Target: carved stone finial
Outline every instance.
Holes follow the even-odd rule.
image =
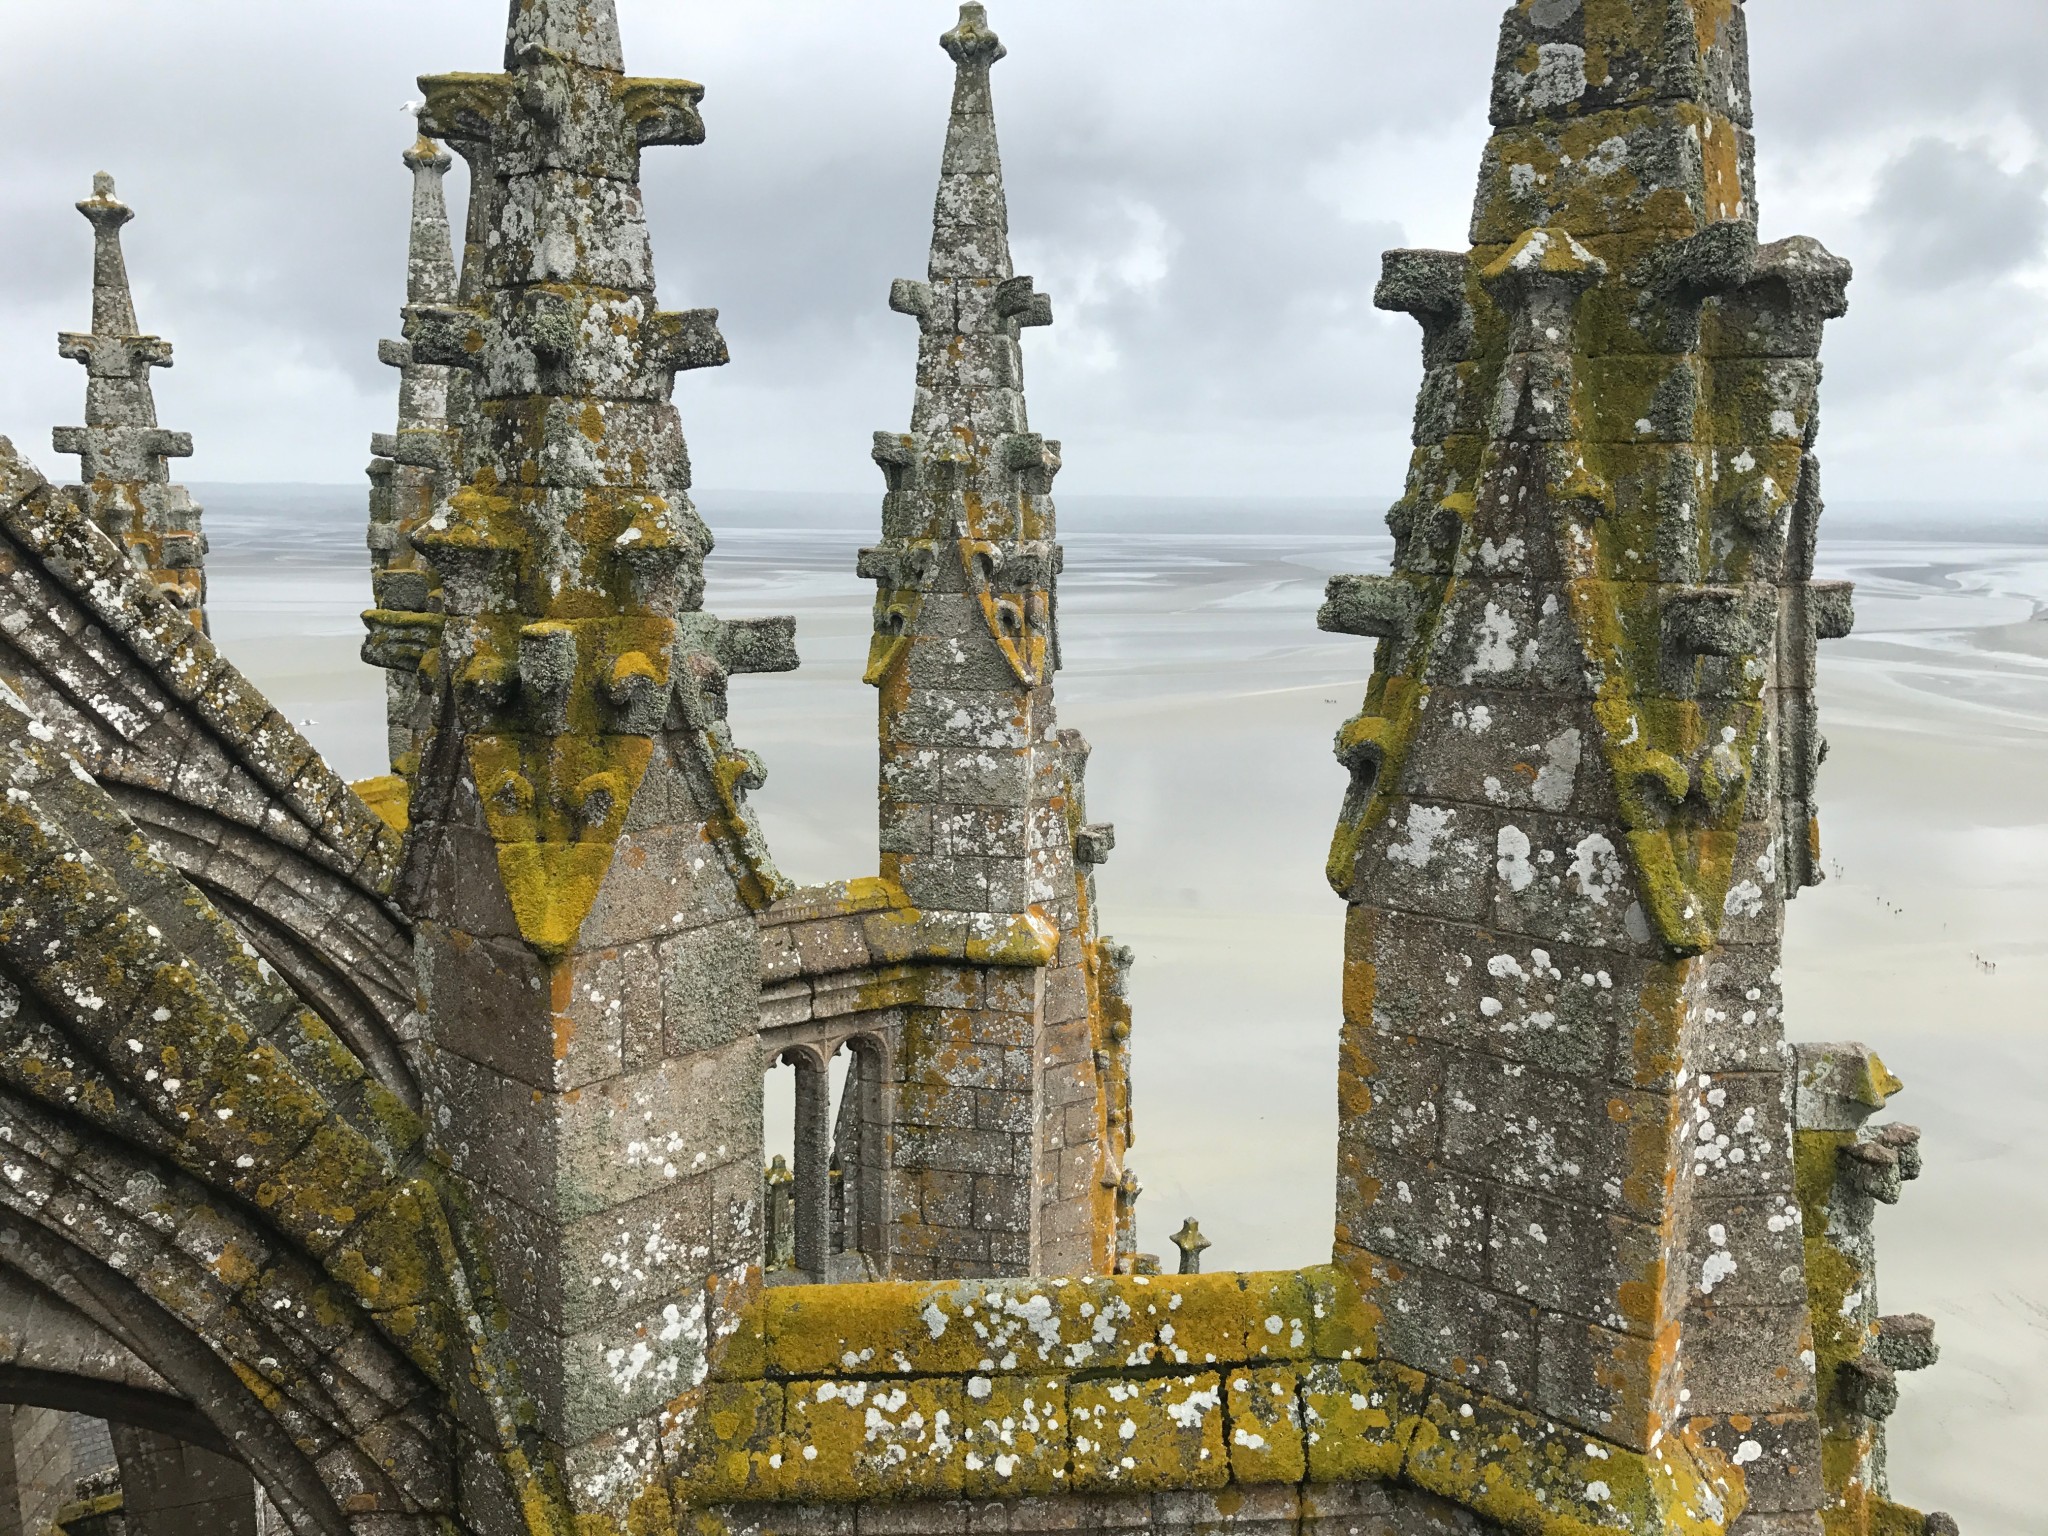
[[[133,210],[116,199],[113,178],[103,171],[93,176],[93,196],[76,204],[79,212],[92,224],[95,236],[95,257],[92,331],[101,336],[133,336],[138,330],[120,236],[121,229],[135,218]]]
[[[860,570],[880,587],[866,680],[882,689],[884,755],[916,744],[977,749],[979,727],[962,717],[938,726],[918,718],[919,700],[891,682],[928,666],[953,667],[976,688],[1003,688],[1023,711],[1051,708],[1046,690],[1058,665],[1056,592],[1062,561],[1050,488],[1060,463],[1058,445],[1029,430],[1019,331],[1051,321],[1050,301],[1013,270],[994,110],[985,66],[1002,52],[981,6],[969,3],[944,46],[959,62],[935,207],[928,279],[895,283],[890,306],[920,324],[915,397],[910,433],[877,434],[875,456],[892,488],[880,546],[863,554]],[[900,881],[912,903],[926,912],[972,912],[993,945],[1043,950],[1051,931],[1032,915],[1027,878],[962,879],[963,857],[1024,867],[1033,854],[990,827],[986,842],[957,838],[949,849],[905,846],[893,830],[884,834],[884,876]],[[1034,765],[1055,750],[1041,729],[1022,729],[1004,748],[998,793],[1006,810],[1023,817],[1048,772]],[[965,806],[886,774],[882,814],[891,823],[960,814]],[[1076,829],[1056,856],[1071,866],[1077,842],[1093,853],[1107,848]]]
[[[413,145],[402,157],[403,163],[410,169],[417,171],[424,169],[437,170],[444,173],[452,168],[453,157],[433,139],[422,132]]]
[[[1810,1295],[1782,1213],[1815,1188],[1841,1195],[1837,1213],[1897,1198],[1909,1147],[1843,1127],[1837,1147],[1787,1109],[1825,1095],[1815,1062],[1789,1084],[1777,963],[1786,898],[1813,875],[1816,640],[1850,626],[1848,591],[1813,583],[1821,323],[1842,308],[1847,269],[1815,245],[1757,246],[1745,7],[1715,0],[1517,0],[1501,23],[1492,117],[1466,254],[1395,253],[1377,298],[1422,322],[1424,374],[1391,571],[1333,583],[1322,623],[1379,642],[1364,705],[1337,738],[1351,780],[1330,852],[1331,884],[1349,901],[1336,1254],[1375,1286],[1385,1355],[1438,1380],[1510,1403],[1560,1443],[1652,1457],[1678,1424],[1747,1423],[1736,1464],[1802,1462],[1835,1392],[1861,1391],[1866,1420],[1893,1400],[1884,1360],[1865,1369],[1865,1342],[1829,1267]],[[1533,1037],[1571,1013],[1603,1043],[1570,1061]],[[1625,1318],[1626,1348],[1584,1347],[1586,1308]],[[1676,1528],[1684,1499],[1643,1517],[1645,1529]],[[1716,1320],[1741,1292],[1740,1344]],[[1694,1283],[1646,1286],[1650,1261]],[[1875,1103],[1887,1092],[1875,1067],[1857,1087]],[[1541,1150],[1571,1139],[1567,1176]],[[1905,1329],[1892,1347],[1905,1357],[1923,1342]],[[1535,1339],[1574,1341],[1536,1361]],[[1535,1191],[1558,1204],[1527,1220]]]
[[[1007,56],[1007,50],[990,26],[985,6],[978,3],[965,3],[961,7],[959,24],[941,37],[941,43],[949,55],[963,68],[987,68]]]
[[[1179,1272],[1183,1274],[1197,1274],[1201,1272],[1202,1254],[1214,1245],[1202,1233],[1198,1223],[1193,1217],[1185,1218],[1183,1225],[1170,1239],[1180,1253]]]

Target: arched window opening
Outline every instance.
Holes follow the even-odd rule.
[[[770,1284],[846,1283],[879,1278],[886,1222],[884,1199],[887,1146],[884,1103],[886,1060],[880,1041],[863,1036],[826,1045],[799,1044],[782,1050],[769,1067],[765,1089],[767,1167],[764,1171],[764,1269]]]

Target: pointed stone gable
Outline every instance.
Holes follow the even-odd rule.
[[[421,130],[462,148],[474,171],[466,259],[453,295],[419,297],[406,309],[407,366],[455,370],[448,421],[458,443],[452,486],[410,536],[439,599],[439,624],[423,623],[402,901],[414,918],[427,1043],[421,1080],[439,1152],[474,1203],[536,1419],[578,1513],[639,1528],[666,1496],[659,1476],[664,1415],[702,1381],[715,1331],[759,1278],[763,1161],[759,911],[784,889],[744,803],[763,769],[732,743],[725,706],[731,676],[795,666],[792,620],[727,623],[703,612],[704,562],[713,541],[689,500],[689,462],[671,393],[676,372],[726,361],[715,310],[660,311],[638,176],[644,147],[700,142],[699,85],[624,75],[610,0],[541,0],[512,6],[504,74],[425,78]]]
[[[697,84],[624,77],[609,0],[515,4],[507,38],[508,75],[428,77],[422,127],[458,142],[487,141],[490,176],[471,195],[490,219],[461,303],[411,305],[406,326],[414,363],[469,370],[475,419],[463,424],[461,486],[414,537],[439,583],[447,622],[420,669],[436,700],[420,755],[432,765],[414,791],[413,818],[456,814],[457,801],[481,809],[509,905],[527,942],[545,957],[567,953],[591,908],[672,710],[689,720],[684,743],[716,819],[732,878],[759,901],[780,887],[743,805],[760,765],[732,747],[723,714],[728,673],[794,666],[786,627],[728,626],[702,613],[703,561],[712,541],[690,502],[688,457],[670,393],[676,371],[724,362],[715,311],[659,312],[638,176],[643,147],[701,142]]]

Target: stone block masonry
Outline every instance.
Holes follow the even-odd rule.
[[[917,330],[909,428],[873,440],[884,483],[867,682],[878,690],[878,869],[820,889],[784,880],[747,805],[767,770],[729,726],[733,680],[797,665],[793,620],[712,616],[674,375],[726,361],[716,310],[659,310],[638,169],[643,149],[703,140],[702,85],[628,75],[612,0],[510,0],[502,71],[428,76],[411,149],[412,210],[395,429],[372,443],[366,660],[387,672],[389,775],[350,788],[205,638],[198,518],[164,468],[190,444],[157,426],[147,377],[170,349],[137,332],[111,181],[96,183],[94,324],[62,345],[90,374],[80,486],[54,488],[0,439],[0,1395],[4,1515],[75,1531],[291,1531],[297,1536],[732,1536],[1147,1530],[1282,1536],[1952,1536],[1892,1495],[1883,1426],[1937,1352],[1932,1319],[1878,1308],[1874,1216],[1920,1171],[1919,1133],[1876,1117],[1901,1085],[1860,1045],[1788,1046],[1779,965],[1786,902],[1818,878],[1818,647],[1854,622],[1847,586],[1819,581],[1818,354],[1850,269],[1809,239],[1759,245],[1745,15],[1739,0],[1517,0],[1503,20],[1470,252],[1391,252],[1376,299],[1421,323],[1424,373],[1391,570],[1333,581],[1321,625],[1376,642],[1366,701],[1336,743],[1348,781],[1327,868],[1346,918],[1332,1263],[1295,1272],[1161,1276],[1137,1249],[1129,951],[1102,934],[1094,874],[1116,841],[1086,806],[1087,742],[1058,718],[1061,448],[1028,421],[1021,341],[1054,307],[1013,263],[991,74],[1006,52],[979,3],[942,36],[953,82],[927,270],[887,296]],[[793,1155],[765,1168],[765,1075],[797,1075]],[[110,1422],[117,1471],[63,1461],[79,1414]],[[443,188],[455,154],[472,172],[459,259]]]

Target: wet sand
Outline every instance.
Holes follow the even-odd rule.
[[[1860,584],[1858,633],[1824,649],[1822,696],[1832,750],[1821,779],[1828,882],[1794,903],[1786,954],[1790,1028],[1797,1038],[1865,1040],[1908,1082],[1896,1114],[1926,1129],[1927,1173],[1881,1221],[1884,1307],[1935,1316],[1945,1356],[1936,1371],[1908,1380],[1890,1435],[1898,1493],[1985,1533],[2039,1528],[2029,1488],[2048,1428],[2048,1202],[2035,1147],[2048,1119],[2048,619],[2048,546],[1916,542],[1829,539],[1823,563]],[[1327,1257],[1335,1131],[1333,1087],[1342,909],[1321,878],[1343,777],[1328,744],[1361,695],[1370,643],[1316,634],[1312,617],[1327,573],[1384,569],[1389,547],[1369,514],[1333,519],[1328,508],[1123,509],[1095,518],[1069,498],[1061,714],[1093,742],[1089,812],[1118,826],[1118,851],[1099,881],[1107,930],[1136,949],[1137,1151],[1148,1250],[1192,1213],[1215,1242],[1211,1265],[1263,1269]],[[797,612],[802,672],[735,681],[734,731],[771,769],[756,803],[784,871],[805,882],[873,871],[874,696],[859,684],[872,590],[851,574],[865,524],[834,502],[830,528],[775,532],[759,498],[704,499],[722,545],[711,561],[710,607],[729,616]],[[213,618],[223,646],[352,778],[381,770],[381,679],[354,660],[367,593],[353,491],[216,495]]]

